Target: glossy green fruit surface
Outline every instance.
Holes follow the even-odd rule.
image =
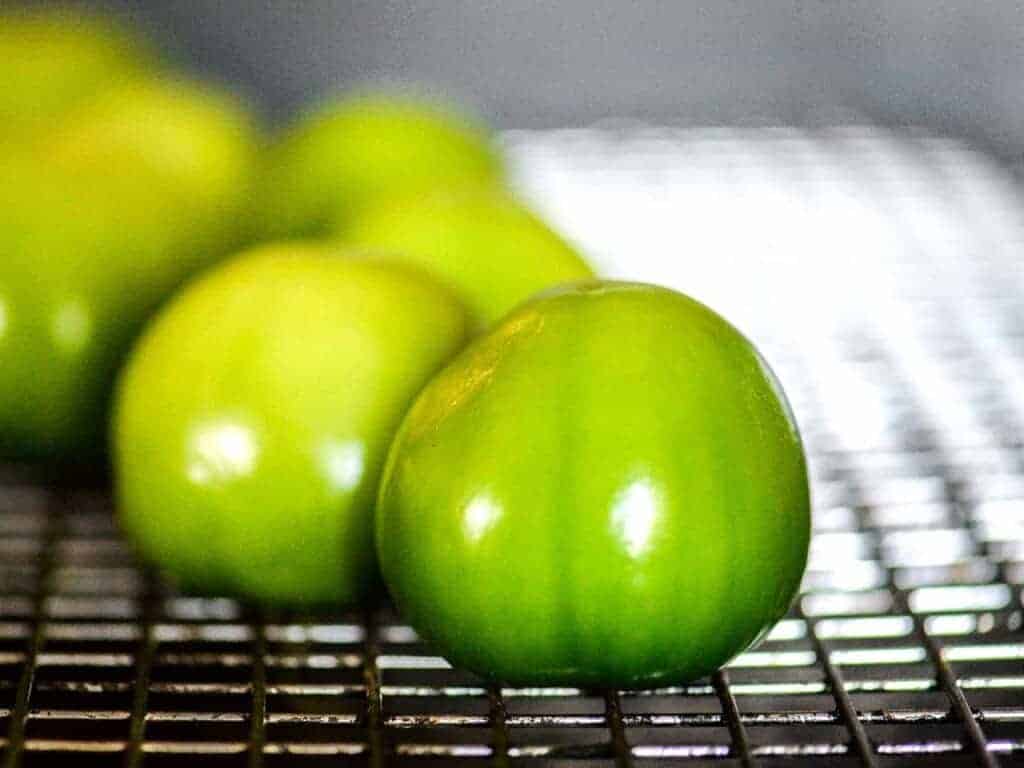
[[[405,419],[390,452],[379,496],[376,538],[383,576],[404,616],[452,662],[490,679],[510,684],[643,687],[680,682],[708,674],[753,643],[785,613],[799,585],[809,548],[809,489],[802,444],[779,384],[753,346],[720,316],[682,294],[649,285],[597,282],[556,289],[521,306],[454,360],[421,393]]]
[[[314,236],[341,229],[360,211],[396,197],[405,197],[440,187],[499,183],[503,173],[503,163],[486,132],[447,109],[423,100],[381,94],[351,97],[330,103],[298,122],[270,149],[255,211],[255,227],[263,237]]]
[[[490,325],[519,303],[538,291],[556,284],[594,277],[591,269],[577,252],[542,221],[522,205],[496,189],[464,189],[456,191],[445,191],[380,206],[354,219],[348,231],[347,243],[413,263],[429,271],[457,291],[482,325]]]
[[[390,440],[419,387],[465,342],[469,319],[458,300],[428,276],[407,267],[339,255],[335,250],[315,245],[266,246],[219,267],[186,289],[162,312],[143,336],[119,384],[114,421],[116,491],[121,524],[142,552],[193,590],[229,592],[269,604],[359,600],[376,575],[371,518],[379,476]]]
[[[130,81],[156,67],[152,50],[113,21],[69,8],[49,10],[39,7],[0,11],[0,133],[49,129],[51,120],[114,84]]]
[[[145,320],[182,281],[226,252],[238,240],[237,212],[245,203],[253,168],[256,140],[241,109],[205,90],[152,81],[112,89],[30,143],[9,147],[0,170],[0,454],[1,458],[34,461],[96,461],[104,452],[108,402],[116,371]]]
[[[39,165],[10,157],[0,176],[0,458],[29,461],[96,461],[103,453],[107,402],[117,368],[149,312],[198,264],[192,252],[184,253],[181,240],[189,225],[152,177],[132,179],[84,178],[38,174]]]

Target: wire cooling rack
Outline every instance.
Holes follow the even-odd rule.
[[[446,664],[385,608],[362,614],[303,615],[258,612],[227,599],[180,596],[139,567],[112,524],[109,499],[103,492],[41,485],[12,469],[2,475],[0,498],[0,765],[123,766],[467,764],[833,766],[1024,766],[1024,284],[1024,205],[1013,179],[982,155],[947,140],[868,129],[816,132],[789,129],[676,131],[613,127],[598,131],[506,135],[524,190],[609,272],[677,285],[722,311],[759,342],[790,394],[811,455],[816,535],[801,598],[766,640],[710,679],[649,691],[586,691],[567,688],[495,689]]]

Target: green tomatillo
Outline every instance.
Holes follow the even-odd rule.
[[[194,241],[192,252],[236,247],[245,228],[241,222],[243,209],[249,205],[257,166],[259,135],[251,112],[241,100],[217,87],[178,76],[164,76],[137,80],[111,88],[68,114],[42,138],[36,147],[57,170],[74,174],[106,175],[113,178],[149,174],[170,195],[175,195],[175,204],[190,217],[189,229]]]
[[[116,490],[120,523],[143,554],[193,590],[227,592],[265,603],[286,604],[358,600],[375,580],[372,516],[379,476],[391,438],[419,387],[464,344],[470,324],[460,301],[428,276],[407,266],[344,256],[328,246],[291,244],[263,247],[220,266],[191,285],[163,310],[144,335],[120,379],[113,423]]]
[[[238,241],[237,212],[245,203],[253,170],[256,139],[244,110],[217,92],[175,81],[149,80],[109,89],[101,97],[78,108],[46,132],[8,149],[0,166],[0,457],[22,461],[95,463],[104,453],[108,401],[116,372],[140,328],[157,306],[189,276],[219,258]]]
[[[516,305],[538,291],[556,284],[593,277],[591,269],[573,247],[524,206],[494,188],[467,187],[457,190],[444,190],[379,206],[354,219],[348,229],[346,241],[352,245],[416,264],[442,279],[457,291],[482,325],[490,325]]]
[[[317,236],[344,229],[350,219],[364,209],[393,198],[409,196],[440,187],[500,183],[504,166],[486,131],[447,108],[423,99],[382,93],[354,96],[328,103],[295,124],[270,148],[255,208],[255,229],[263,237]]]
[[[379,495],[376,535],[382,573],[397,604],[415,628],[449,660],[492,680],[510,684],[639,687],[676,683],[706,675],[752,644],[785,613],[799,585],[809,549],[809,488],[802,442],[779,384],[754,347],[726,321],[701,304],[668,289],[631,283],[596,282],[560,288],[527,302],[476,341],[430,382],[408,413],[390,451]]]
[[[43,463],[94,463],[103,457],[107,404],[116,371],[147,315],[197,264],[196,255],[184,249],[181,239],[189,224],[153,178],[84,178],[38,173],[40,166],[10,157],[0,175],[0,458]]]
[[[85,12],[80,8],[47,9],[39,5],[34,8],[21,8],[0,12],[0,133],[15,134],[51,128],[50,122],[69,109],[90,99],[113,84],[128,82],[153,70],[157,65],[156,57],[148,45],[113,20]]]

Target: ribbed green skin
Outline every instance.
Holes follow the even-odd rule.
[[[259,602],[281,604],[358,601],[376,579],[372,526],[373,505],[387,449],[405,411],[424,382],[463,346],[470,326],[462,304],[430,278],[404,267],[348,258],[325,246],[269,246],[220,266],[180,294],[146,331],[119,382],[113,428],[119,522],[143,554],[194,591],[233,593]]]
[[[599,282],[562,288],[523,305],[465,351],[425,388],[408,414],[390,452],[379,496],[376,537],[382,572],[394,598],[415,627],[452,661],[490,679],[512,684],[644,687],[685,681],[710,673],[755,641],[784,614],[797,589],[806,563],[809,537],[809,489],[802,443],[778,382],[752,345],[724,320],[699,303],[670,290],[638,284]]]

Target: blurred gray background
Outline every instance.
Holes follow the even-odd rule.
[[[866,120],[892,125],[924,125],[940,132],[967,138],[1017,164],[1024,152],[1024,4],[1016,1],[770,2],[619,0],[388,2],[377,0],[288,0],[249,2],[226,0],[104,0],[98,3],[133,16],[174,49],[180,59],[239,85],[265,105],[269,116],[279,118],[326,93],[368,79],[418,82],[456,95],[501,127],[544,127],[588,124],[606,118],[632,117],[654,121],[693,124],[805,123]]]

